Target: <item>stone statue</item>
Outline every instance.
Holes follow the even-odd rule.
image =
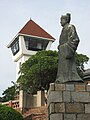
[[[75,61],[75,56],[76,50],[78,46],[79,42],[79,38],[76,31],[75,26],[70,24],[71,17],[69,13],[65,14],[67,15],[62,15],[61,18],[61,26],[63,27],[61,33],[59,40],[58,52],[59,58],[58,69],[57,74],[56,83],[60,83],[73,82],[83,82],[83,81],[80,77],[77,72]]]

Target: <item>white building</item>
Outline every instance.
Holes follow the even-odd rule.
[[[54,42],[55,38],[54,38],[43,29],[37,24],[32,20],[30,19],[25,25],[12,40],[7,46],[9,48],[11,48],[13,61],[17,63],[16,74],[16,79],[18,78],[19,74],[18,75],[19,69],[21,64],[25,62],[29,57],[35,54],[36,54],[37,51],[44,50],[49,50],[51,46],[52,43]]]

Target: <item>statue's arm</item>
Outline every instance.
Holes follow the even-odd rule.
[[[77,47],[79,43],[79,38],[77,34],[76,29],[74,25],[70,25],[68,29],[68,42],[67,43],[72,50],[75,51],[76,51]]]
[[[66,39],[68,39],[66,43],[65,43],[63,47],[64,47],[66,58],[67,59],[72,59],[70,58],[74,57],[75,52],[77,48],[79,41],[78,35],[77,35],[75,27],[73,25],[69,25],[71,26],[68,26],[67,32],[68,34],[68,38]]]

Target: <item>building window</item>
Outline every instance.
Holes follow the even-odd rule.
[[[18,40],[11,46],[11,50],[13,54],[13,55],[17,55],[16,54],[19,50],[19,41]]]
[[[37,38],[28,37],[24,37],[26,49],[29,50],[37,51],[41,50],[45,50],[47,46],[49,41],[47,40],[45,40]]]

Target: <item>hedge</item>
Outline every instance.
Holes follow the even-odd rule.
[[[21,114],[17,111],[10,107],[4,105],[0,105],[0,120],[23,120],[23,118]]]

